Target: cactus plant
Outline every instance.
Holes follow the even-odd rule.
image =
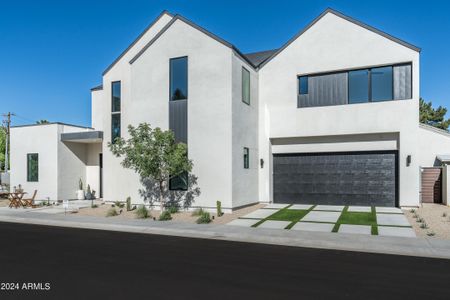
[[[219,217],[223,215],[223,213],[221,207],[221,201],[216,201],[217,216]]]
[[[126,202],[126,209],[127,211],[131,211],[132,210],[131,203],[131,197],[127,197]]]

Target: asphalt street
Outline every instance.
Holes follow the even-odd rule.
[[[167,236],[29,225],[10,223],[0,223],[0,299],[311,299],[450,299],[450,260],[326,250]]]

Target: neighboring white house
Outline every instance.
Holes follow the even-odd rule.
[[[332,10],[328,9],[279,49],[247,54],[243,54],[234,46],[181,16],[164,12],[103,72],[103,84],[92,89],[92,129],[58,124],[13,127],[11,139],[11,186],[21,184],[26,190],[39,189],[38,197],[56,199],[74,198],[78,179],[82,179],[107,201],[123,200],[130,195],[135,203],[143,201],[138,193],[141,183],[136,173],[121,166],[120,160],[112,155],[107,145],[115,136],[128,137],[127,126],[146,122],[155,127],[173,130],[178,141],[187,143],[201,193],[193,205],[212,209],[218,199],[226,211],[258,202],[376,205],[389,206],[415,206],[420,205],[422,188],[421,179],[427,168],[444,166],[443,201],[447,200],[446,154],[450,154],[450,137],[448,133],[425,126],[419,126],[419,48]],[[27,160],[37,159],[32,153],[38,153],[38,182],[27,181]],[[173,182],[172,189],[182,188]]]

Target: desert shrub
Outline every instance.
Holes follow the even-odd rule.
[[[159,221],[164,221],[171,220],[172,218],[171,214],[168,210],[164,210],[160,215],[159,217]]]
[[[192,213],[191,216],[199,216],[205,211],[201,208],[197,208],[199,209],[195,209]]]
[[[125,204],[119,201],[115,201],[114,204],[115,206],[119,208],[123,208],[125,205]]]
[[[199,217],[196,221],[197,224],[206,224],[211,222],[211,218],[209,212],[204,211]]]
[[[410,208],[410,213],[415,213],[415,209],[413,207],[411,210]]]
[[[136,211],[135,213],[137,218],[141,219],[145,219],[150,217],[149,211],[148,210],[145,205],[141,205]]]
[[[425,229],[429,228],[428,227],[428,225],[424,222],[423,222],[420,224],[420,228]]]
[[[430,231],[426,233],[428,234],[426,235],[431,236],[435,236],[435,232],[431,231]]]
[[[179,208],[177,206],[173,205],[169,207],[168,206],[167,211],[168,211],[172,214],[178,213],[179,212]]]
[[[422,218],[418,217],[416,221],[416,222],[420,223],[424,223],[426,221]]]
[[[447,213],[445,211],[442,215],[442,217],[445,217],[443,218],[447,217]]]
[[[97,204],[93,204],[92,206],[91,204],[91,208],[96,209],[94,208],[98,208],[98,205]]]
[[[117,210],[114,208],[110,208],[107,212],[106,217],[108,217],[117,216],[118,214]]]

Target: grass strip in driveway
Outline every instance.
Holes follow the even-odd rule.
[[[341,215],[335,225],[332,232],[338,232],[339,227],[341,224],[360,225],[366,225],[371,226],[371,231],[372,235],[378,235],[376,216],[375,208],[373,206],[370,213],[366,212],[348,212],[348,206],[346,206],[343,211]]]
[[[295,209],[293,210],[288,208],[292,205],[290,205],[287,207],[279,210],[273,214],[266,218],[253,225],[252,227],[256,227],[260,225],[262,223],[267,220],[284,221],[288,221],[292,222],[284,229],[290,229],[301,219],[316,206],[312,206],[309,210],[299,210]]]

